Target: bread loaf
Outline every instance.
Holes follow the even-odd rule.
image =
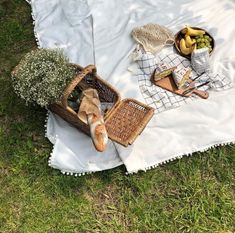
[[[90,89],[87,89],[82,92],[80,108],[79,109],[78,116],[84,123],[89,125],[90,129],[90,132],[93,143],[96,149],[101,152],[105,150],[108,142],[108,135],[106,130],[102,113],[101,108],[101,104],[99,98],[98,91],[92,88],[88,88]]]
[[[156,68],[154,72],[154,81],[158,81],[170,75],[171,75],[171,74],[176,68],[164,63],[159,63]]]
[[[102,115],[98,116],[94,115],[95,114],[91,114],[89,115],[88,116],[88,123],[90,127],[90,131],[92,140],[96,149],[101,152],[105,150],[108,142],[108,135],[105,126],[104,121]]]
[[[186,83],[190,78],[191,73],[191,69],[189,68],[177,68],[177,69],[173,71],[173,78],[175,83],[178,88],[179,89],[180,89],[184,88]]]

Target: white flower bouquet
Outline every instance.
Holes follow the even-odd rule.
[[[26,101],[26,104],[32,103],[36,103],[42,107],[46,107],[50,104],[59,100],[62,94],[64,89],[70,81],[74,78],[75,72],[74,68],[69,64],[69,60],[66,58],[61,50],[43,49],[38,49],[30,52],[25,55],[20,62],[13,73],[12,77],[14,90],[20,97]]]

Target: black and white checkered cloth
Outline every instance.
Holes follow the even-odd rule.
[[[150,80],[150,78],[159,62],[170,64],[172,66],[176,66],[180,68],[184,68],[191,67],[188,59],[182,57],[175,53],[168,55],[155,57],[151,54],[147,53],[143,53],[136,61],[138,65],[138,69],[136,74],[138,77],[139,86],[142,94],[147,104],[152,107],[156,109],[155,113],[159,113],[168,109],[178,107],[183,104],[190,102],[199,97],[192,95],[192,97],[183,97],[175,94],[153,84]],[[207,81],[211,83],[200,88],[200,90],[207,90],[211,88],[218,91],[227,89],[231,87],[231,83],[230,79],[220,74],[205,73],[201,77],[196,80],[196,86]],[[192,71],[192,79],[198,76],[196,72]]]

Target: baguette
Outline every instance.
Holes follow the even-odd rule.
[[[98,151],[102,152],[106,149],[108,141],[108,135],[105,126],[103,118],[101,114],[99,115],[101,116],[97,116],[93,114],[89,114],[88,117],[88,123],[90,127],[90,131],[92,140],[95,147]]]
[[[81,98],[81,102],[78,114],[79,119],[81,120],[90,127],[90,130],[91,138],[96,149],[101,152],[105,150],[108,142],[108,135],[105,126],[104,120],[102,115],[101,104],[99,98],[99,96],[97,90],[92,88],[88,88],[82,92]]]

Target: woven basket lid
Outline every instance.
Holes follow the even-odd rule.
[[[109,117],[105,122],[106,128],[110,139],[119,143],[126,146],[133,143],[137,137],[143,130],[149,121],[153,117],[154,109],[148,106],[133,99],[123,99],[119,104],[112,112]]]

